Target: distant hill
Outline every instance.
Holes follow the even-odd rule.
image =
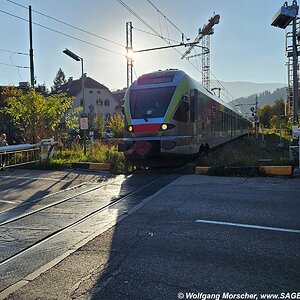
[[[247,97],[242,97],[238,98],[234,101],[233,101],[229,103],[233,106],[237,106],[238,105],[241,109],[242,112],[247,113],[251,115],[250,109],[251,107],[255,107],[255,99],[257,94],[258,100],[258,107],[260,107],[266,104],[268,104],[273,105],[276,100],[281,99],[281,98],[285,100],[286,98],[286,89],[285,87],[283,88],[279,88],[272,92],[266,90],[261,93],[253,94]]]
[[[257,94],[258,98],[258,106],[261,106],[267,104],[273,105],[276,100],[282,98],[282,99],[286,99],[286,88],[284,87],[282,88],[277,88],[275,91],[271,92],[268,90],[264,91],[261,93],[251,95],[247,97],[241,97],[236,100],[236,102],[241,103],[239,104],[251,103],[255,102],[255,98]]]
[[[251,95],[256,94],[263,93],[264,91],[268,91],[273,92],[277,90],[286,86],[286,84],[282,83],[264,83],[242,82],[230,82],[220,81],[220,82],[231,95],[237,98],[243,97],[247,97]],[[218,87],[222,88],[218,82],[212,79],[211,83],[211,87]]]

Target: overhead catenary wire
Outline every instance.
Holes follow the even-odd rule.
[[[103,47],[91,42],[78,38],[69,34],[64,33],[57,30],[43,25],[35,22],[33,22],[31,23],[37,26],[48,30],[56,33],[70,38],[95,47],[112,53],[125,57],[126,57],[126,55],[116,51]],[[13,14],[2,10],[0,10],[0,12],[13,17],[24,21],[28,22],[30,21],[24,18]]]
[[[126,9],[132,14],[139,20],[148,28],[153,32],[157,35],[156,36],[162,39],[169,45],[171,45],[171,44],[168,40],[168,39],[164,37],[147,22],[131,8],[125,3],[121,0],[115,0],[118,2]],[[202,71],[197,68],[192,62],[188,61],[196,70],[202,74]],[[182,53],[178,50],[179,49],[173,48],[176,52],[182,56]]]
[[[125,3],[121,0],[115,0],[117,1],[125,8],[131,13],[139,20],[157,36],[164,40],[166,43],[171,44],[168,40],[168,39],[164,37],[148,23],[139,15],[131,8]],[[153,8],[155,8],[155,10],[160,12],[165,18],[165,20],[166,20],[172,24],[177,30],[183,34],[183,36],[186,36],[182,30],[180,29],[155,6],[150,0],[145,0],[150,3]],[[223,90],[227,92],[234,101],[237,98],[233,96],[230,93],[211,71],[210,72],[220,85],[222,86]],[[193,63],[190,61],[187,62],[201,74],[203,73],[199,68],[199,66],[197,66]],[[174,48],[173,48],[176,52],[182,55],[182,54],[178,49]],[[227,98],[228,102],[229,101],[231,100]]]
[[[110,43],[114,44],[121,47],[125,48],[125,45],[122,44],[109,39],[99,35],[86,30],[74,25],[68,23],[46,14],[33,9],[32,8],[32,12],[33,12],[40,15],[67,26],[92,36],[103,40]],[[21,7],[25,9],[27,9],[29,8],[25,6],[15,2],[16,1],[8,0],[7,1],[13,4]]]
[[[161,14],[165,19],[166,20],[178,31],[185,36],[183,31],[176,25],[163,13],[162,12],[162,11],[149,0],[146,1],[153,7],[153,8],[157,10],[157,12]]]
[[[144,30],[137,28],[133,26],[132,25],[132,29],[133,29],[140,32],[150,35],[157,37],[158,37],[157,34],[149,32],[149,31]],[[182,41],[180,41],[168,38],[162,35],[161,35],[164,39],[174,42],[178,44]]]
[[[147,22],[132,9],[124,2],[121,0],[115,0],[118,2],[132,14],[141,22],[148,28],[153,32],[159,37],[169,44],[171,43],[166,39],[155,29]]]

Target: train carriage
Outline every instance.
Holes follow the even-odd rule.
[[[202,86],[181,70],[166,70],[142,75],[130,86],[125,95],[124,104],[125,126],[125,137],[122,143],[118,145],[118,150],[124,152],[126,160],[135,165],[149,165],[153,162],[180,161],[180,157],[185,157],[197,154],[241,136],[248,132],[251,122],[238,111],[234,109]]]

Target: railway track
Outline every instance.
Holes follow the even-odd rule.
[[[92,186],[84,184],[80,184],[66,190],[59,192],[15,206],[11,209],[0,213],[0,234],[1,238],[0,255],[0,292],[18,282],[36,270],[58,257],[75,250],[83,241],[87,241],[115,224],[135,206],[142,202],[146,198],[160,189],[178,177],[177,175],[156,175],[133,177],[127,179],[111,181]]]

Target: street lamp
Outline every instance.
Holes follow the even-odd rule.
[[[83,63],[83,59],[84,58],[80,57],[68,49],[67,48],[62,52],[64,53],[73,59],[77,61],[81,61],[82,79],[82,96],[83,108],[83,112],[80,121],[80,127],[83,131],[84,135],[84,139],[83,144],[84,155],[86,155],[86,131],[88,128],[88,122],[87,118],[85,114],[85,106],[84,87],[84,82]]]

